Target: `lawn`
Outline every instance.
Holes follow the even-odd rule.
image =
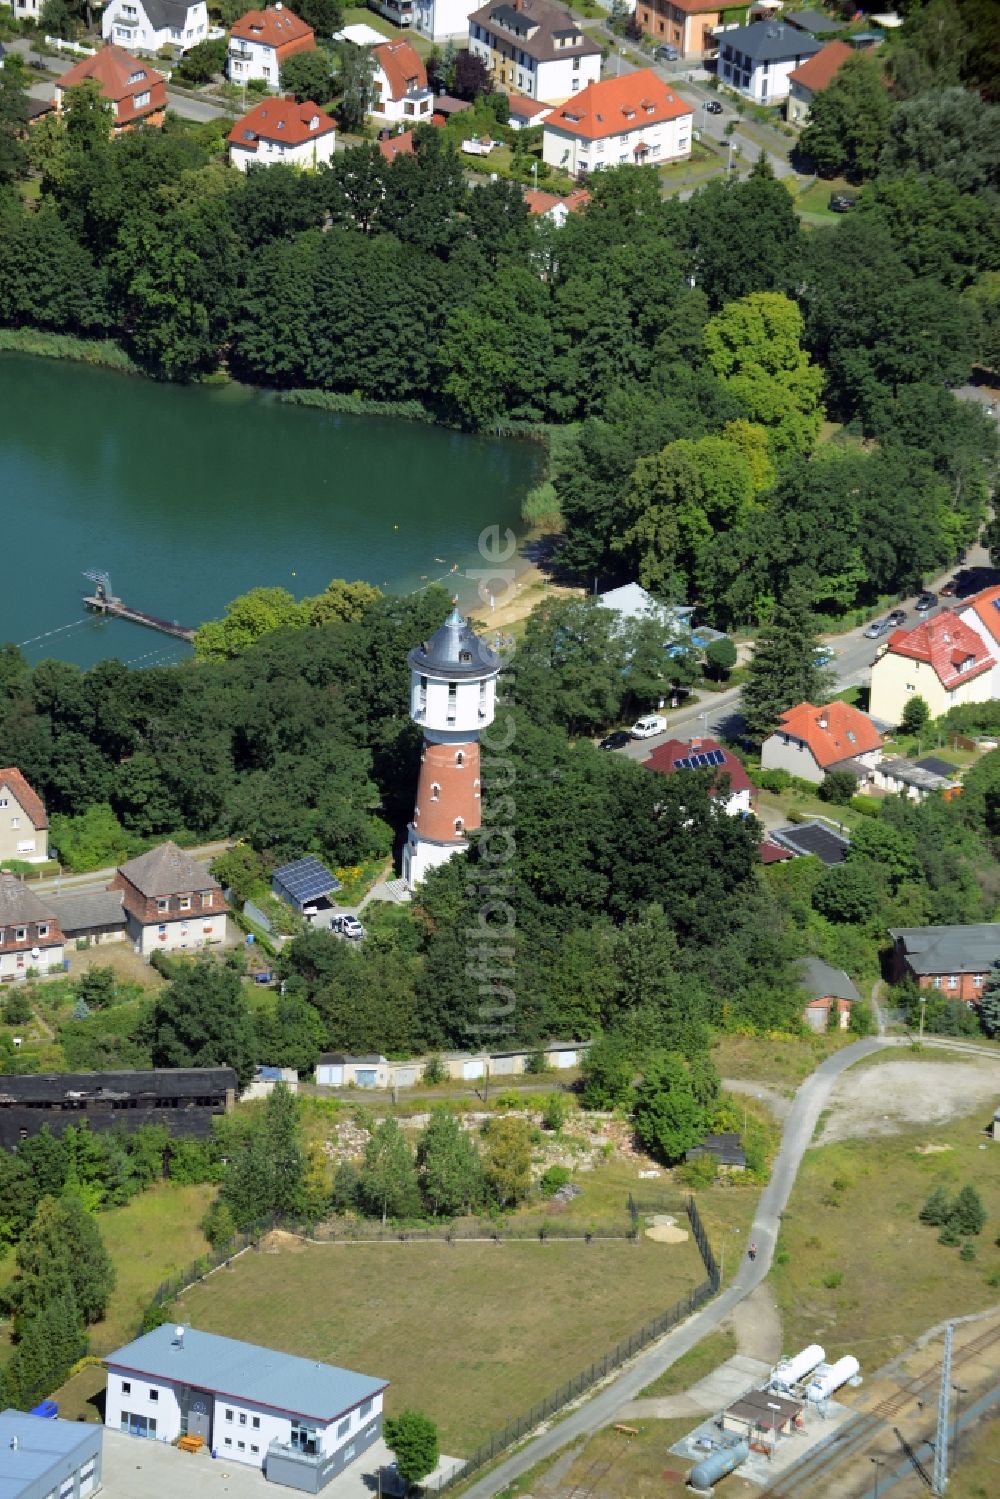
[[[662,1374],[640,1392],[641,1397],[664,1397],[682,1393],[705,1377],[737,1352],[737,1339],[734,1331],[728,1326],[711,1333],[698,1344],[680,1357]]]
[[[758,809],[763,821],[773,823],[778,819],[783,819],[785,823],[796,820],[801,822],[819,817],[835,827],[841,824],[851,830],[865,816],[849,806],[838,805],[823,801],[815,792],[808,792],[795,786],[780,793],[760,790],[758,794]]]
[[[712,1046],[712,1060],[722,1077],[761,1083],[791,1097],[805,1078],[828,1056],[856,1038],[844,1033],[824,1034],[799,1037],[744,1037],[733,1035],[721,1035]]]
[[[389,39],[405,38],[413,47],[420,57],[426,57],[434,45],[427,39],[411,28],[400,29],[373,11],[365,7],[349,7],[344,10],[341,26],[365,24]]]
[[[818,178],[809,186],[802,190],[795,199],[796,210],[801,214],[819,215],[833,222],[842,217],[829,209],[829,200],[834,193],[841,193],[853,197],[857,196],[858,188],[841,177],[829,179]]]
[[[991,1418],[984,1418],[970,1434],[962,1433],[958,1452],[959,1460],[950,1473],[948,1491],[951,1499],[994,1499],[1000,1482],[1000,1410],[995,1407]]]
[[[426,1411],[440,1426],[442,1450],[460,1455],[580,1372],[701,1280],[701,1265],[692,1242],[670,1246],[645,1241],[518,1243],[308,1245],[297,1241],[279,1252],[249,1251],[228,1269],[187,1291],[174,1305],[175,1314],[195,1326],[360,1369],[392,1381],[387,1400],[390,1414],[412,1405]]]
[[[976,1115],[868,1140],[850,1140],[808,1150],[783,1219],[773,1283],[782,1316],[787,1348],[819,1341],[833,1357],[854,1351],[865,1369],[875,1368],[932,1324],[995,1304],[1000,1273],[1000,1251],[994,1243],[1000,1230],[1000,1178],[997,1171],[999,1146],[985,1140],[980,1109]],[[985,1228],[975,1242],[977,1258],[964,1263],[957,1250],[937,1243],[938,1230],[918,1222],[919,1209],[933,1188],[941,1184],[952,1194],[969,1181],[980,1191],[989,1217]]]
[[[598,1432],[570,1456],[567,1452],[539,1466],[501,1492],[499,1499],[519,1499],[556,1493],[595,1496],[605,1499],[671,1499],[690,1493],[684,1482],[691,1461],[671,1456],[669,1449],[697,1423],[691,1418],[664,1421],[644,1420],[636,1424],[638,1436],[616,1431],[612,1425]]]

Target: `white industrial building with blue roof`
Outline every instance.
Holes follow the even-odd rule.
[[[63,1420],[49,1414],[57,1409],[53,1405],[42,1415],[7,1409],[0,1413],[0,1499],[83,1499],[100,1489],[103,1430],[98,1426]]]
[[[191,1328],[165,1324],[108,1355],[105,1425],[133,1435],[171,1443],[183,1436],[200,1437],[217,1455],[261,1469],[270,1481],[315,1494],[365,1452],[381,1436],[385,1380]]]

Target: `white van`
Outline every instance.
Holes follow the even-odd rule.
[[[656,714],[645,716],[637,720],[630,731],[633,738],[642,739],[655,736],[666,731],[667,727],[666,719],[661,715]]]

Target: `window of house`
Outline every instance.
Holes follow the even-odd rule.
[[[131,1385],[130,1381],[122,1381],[121,1390],[122,1394],[131,1394]]]
[[[191,908],[191,895],[184,895],[179,897],[179,909],[182,911],[189,911]]]
[[[224,1445],[227,1447],[232,1447],[233,1443],[232,1438],[228,1436],[224,1438]]]
[[[246,1450],[246,1443],[242,1440],[238,1440],[237,1445],[238,1449],[242,1451]]]
[[[8,798],[4,797],[0,799],[0,807],[4,807],[8,806],[9,802],[8,803]]]
[[[349,1417],[339,1422],[337,1429],[337,1437],[340,1438],[346,1436],[350,1428],[350,1419]]]
[[[369,1399],[362,1404],[359,1411],[359,1418],[362,1420],[366,1419],[371,1413],[373,1406],[373,1402]]]
[[[259,1454],[259,1445],[251,1444],[250,1449],[251,1454]]]
[[[214,892],[210,891],[201,893],[201,904],[203,908],[212,906],[214,898]]]
[[[958,987],[958,980],[956,975],[950,975],[948,979],[948,989],[954,989]]]
[[[161,913],[169,911],[169,899],[157,899],[157,911]]]
[[[449,719],[455,719],[457,712],[457,684],[453,683],[449,683],[448,690],[448,700],[447,715]]]
[[[254,1429],[260,1429],[260,1416],[253,1416],[251,1424]]]
[[[234,1418],[234,1413],[232,1409],[225,1409],[225,1420],[231,1423]]]
[[[974,987],[981,988],[983,983],[983,974],[976,974],[973,978]]]
[[[239,1424],[243,1426],[247,1425],[247,1418],[246,1413],[242,1412],[239,1415]]]
[[[19,828],[20,824],[20,820],[19,817],[13,816],[11,819],[11,828],[14,829]]]
[[[26,940],[26,928],[22,927],[15,928],[15,940],[19,942]]]
[[[431,790],[431,801],[438,801],[440,794],[440,785],[436,783],[432,783]]]
[[[456,818],[454,821],[455,832],[458,834],[462,833],[464,826],[464,820],[461,818]]]
[[[37,932],[39,938],[47,937],[49,930],[48,923],[42,923],[38,925]]]
[[[151,1388],[149,1392],[149,1399],[153,1402],[157,1402],[159,1397],[159,1389]]]

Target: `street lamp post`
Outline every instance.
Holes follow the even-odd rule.
[[[887,1460],[881,1457],[874,1456],[869,1459],[875,1466],[875,1475],[874,1494],[873,1499],[878,1499],[880,1471],[882,1467],[886,1466]]]
[[[922,1041],[924,1030],[926,1006],[927,1002],[926,997],[921,997],[919,1002],[920,1006],[919,1033],[919,1040]]]

